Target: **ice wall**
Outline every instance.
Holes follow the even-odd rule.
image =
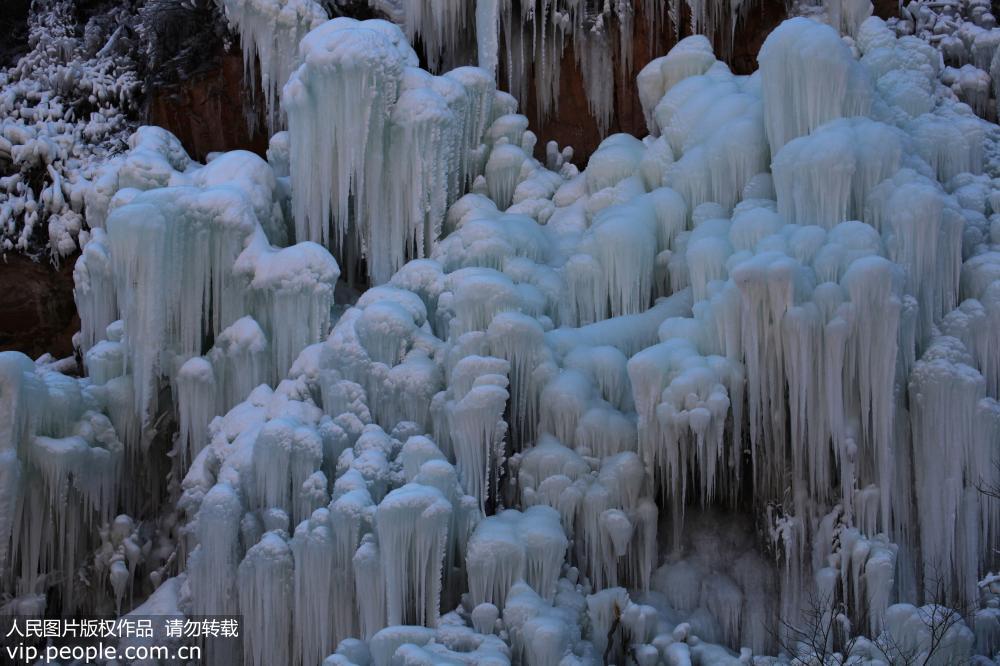
[[[239,610],[262,641],[243,642],[246,663],[442,663],[612,663],[742,663],[764,653],[817,659],[795,636],[815,621],[837,623],[830,649],[849,647],[862,663],[893,662],[901,649],[944,664],[995,648],[997,506],[981,489],[997,487],[1000,270],[990,129],[942,89],[932,52],[871,17],[856,27],[856,53],[832,27],[803,18],[786,22],[767,39],[758,74],[736,77],[701,38],[683,41],[638,80],[651,135],[607,137],[581,173],[553,147],[548,166],[533,158],[534,134],[483,70],[463,67],[438,78],[415,68],[400,30],[385,23],[335,20],[317,27],[303,42],[304,62],[284,90],[290,130],[272,140],[270,163],[237,151],[197,166],[166,133],[144,128],[88,196],[95,233],[77,268],[88,380],[58,378],[19,356],[5,363],[0,426],[48,451],[81,444],[20,406],[42,388],[77,411],[91,394],[129,456],[141,461],[160,387],[171,386],[180,418],[177,564],[189,574],[179,605],[184,613]],[[357,260],[359,250],[380,248],[379,284],[331,310],[338,267],[319,244],[270,245],[291,225]],[[4,455],[3,497],[21,497],[24,455]],[[403,178],[394,155],[433,166]],[[47,484],[61,489],[64,470],[41,466]],[[944,607],[977,608],[968,623]],[[294,222],[284,217],[290,184]],[[931,656],[926,636],[944,636]]]

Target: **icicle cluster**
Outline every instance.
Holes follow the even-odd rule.
[[[46,608],[46,591],[57,589],[65,613],[121,610],[126,595],[148,593],[151,589],[136,581],[141,572],[148,573],[163,564],[158,554],[147,559],[142,549],[151,546],[135,532],[130,517],[116,514],[126,494],[122,472],[127,451],[107,413],[115,395],[87,380],[66,376],[17,352],[1,352],[0,357],[0,499],[3,509],[0,521],[0,589],[4,590],[6,611],[39,616]],[[69,574],[59,577],[51,575],[57,571]]]
[[[1000,43],[1000,31],[989,4],[975,1],[964,1],[939,4],[919,0],[900,6],[899,16],[889,20],[887,24],[899,38],[914,42],[918,39],[923,41],[930,52],[939,51],[935,55],[942,66],[938,67],[945,94],[953,95],[970,105],[980,117],[996,119],[996,92],[1000,64],[996,59],[997,48]]]
[[[260,86],[263,91],[266,117],[270,134],[280,129],[282,117],[278,102],[280,90],[297,65],[297,46],[306,33],[328,19],[328,15],[321,5],[311,0],[217,0],[228,20],[238,31],[242,48],[245,67],[245,78],[252,93],[256,92],[254,83],[259,64]]]
[[[82,349],[89,355],[103,328],[121,316],[125,362],[118,374],[128,373],[133,393],[131,400],[142,426],[156,415],[160,377],[177,378],[177,388],[196,391],[178,400],[204,412],[195,419],[187,408],[181,418],[188,424],[185,440],[199,441],[209,413],[228,407],[262,381],[272,381],[286,372],[299,349],[326,334],[339,267],[325,250],[313,243],[303,243],[279,249],[269,244],[268,236],[285,237],[281,195],[271,166],[251,153],[236,151],[221,156],[204,166],[193,163],[173,136],[157,128],[142,128],[130,140],[132,151],[108,164],[86,200],[95,237],[81,256],[75,269],[77,301],[83,323]],[[216,341],[209,354],[212,367],[184,363],[205,351],[205,338]],[[204,400],[218,394],[220,405],[213,407]],[[287,321],[303,322],[293,329],[282,324]]]
[[[1000,511],[984,490],[1000,487],[995,451],[1000,434],[1000,185],[987,175],[989,132],[969,107],[942,93],[933,54],[918,40],[898,39],[880,19],[868,18],[855,28],[857,54],[829,26],[803,18],[785,22],[766,40],[759,74],[735,77],[701,39],[685,40],[638,79],[650,137],[608,136],[582,173],[548,149],[552,171],[532,156],[536,136],[481,69],[463,68],[436,79],[412,67],[401,31],[384,23],[331,21],[303,40],[304,63],[284,90],[291,130],[271,140],[271,165],[238,151],[195,166],[167,134],[145,128],[93,189],[88,200],[97,232],[77,269],[89,380],[39,380],[39,368],[19,357],[2,364],[0,427],[42,448],[77,450],[51,422],[61,411],[20,408],[41,387],[78,417],[90,394],[132,459],[153,444],[148,422],[155,394],[169,379],[180,413],[179,446],[190,461],[181,485],[178,613],[240,612],[247,621],[244,663],[416,664],[461,661],[496,664],[741,663],[768,652],[808,661],[847,647],[859,663],[892,663],[915,653],[930,663],[951,663],[997,650],[995,556]],[[376,246],[359,228],[380,205],[421,212],[377,242],[405,253],[379,269],[386,279],[338,310],[328,335],[336,266],[319,245],[270,246],[282,226],[288,172],[300,231],[332,229],[364,247]],[[388,146],[450,168],[388,182]],[[5,454],[0,497],[20,497],[24,455]],[[39,465],[45,488],[65,488],[63,470]],[[126,578],[109,555],[109,583],[116,596]],[[967,621],[948,609],[981,604]]]
[[[437,78],[417,68],[417,58],[397,26],[381,20],[362,21],[340,18],[321,24],[299,43],[301,64],[284,87],[283,102],[288,115],[295,238],[319,242],[354,260],[366,257],[368,276],[376,283],[385,283],[406,259],[427,256],[440,234],[445,211],[482,167],[475,155],[494,109],[494,85],[487,72],[463,66]]]

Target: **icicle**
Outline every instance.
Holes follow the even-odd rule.
[[[977,598],[975,584],[981,571],[983,550],[982,539],[992,532],[983,528],[991,522],[984,519],[982,500],[976,488],[985,469],[992,465],[990,449],[980,449],[984,440],[977,436],[978,428],[991,435],[996,429],[984,419],[989,412],[979,413],[980,401],[985,397],[985,383],[982,376],[968,365],[971,360],[961,343],[954,338],[940,337],[934,340],[911,374],[909,392],[914,404],[910,412],[913,435],[915,484],[925,592],[926,598],[934,598],[938,585],[948,592],[948,603],[968,604]],[[941,448],[949,443],[946,454]]]
[[[288,117],[291,146],[291,179],[296,185],[293,191],[293,206],[297,240],[308,240],[343,249],[349,226],[354,226],[369,238],[370,220],[381,220],[383,180],[382,172],[390,107],[396,100],[400,78],[407,59],[389,36],[351,19],[337,19],[323,24],[301,39],[299,50],[303,63],[291,76],[284,88],[282,102]],[[350,213],[348,202],[355,201]],[[331,243],[330,223],[334,229]]]
[[[262,232],[258,230],[234,263],[234,272],[248,282],[250,311],[265,333],[270,343],[272,373],[279,377],[284,376],[301,350],[307,345],[321,340],[328,331],[334,288],[340,273],[339,266],[326,250],[315,243],[305,242],[281,249],[270,247]],[[290,321],[302,322],[297,326],[291,327],[283,324]],[[260,347],[256,340],[250,346]]]
[[[218,413],[225,413],[258,386],[272,378],[270,367],[267,340],[262,329],[252,317],[246,316],[239,319],[222,331],[216,339],[213,347],[208,354],[218,381]]]
[[[99,341],[107,326],[117,319],[118,315],[108,236],[102,228],[93,228],[90,237],[74,267],[73,275],[74,289],[74,298],[81,321],[81,348],[85,353]]]
[[[362,537],[368,527],[368,516],[375,506],[367,490],[358,489],[346,493],[335,499],[329,506],[329,524],[333,540],[332,562],[327,563],[332,569],[332,634],[335,639],[341,640],[356,633],[359,629],[368,630],[358,619],[368,620],[363,613],[359,616],[356,608],[369,609],[369,599],[373,602],[372,607],[384,617],[384,601],[378,602],[378,596],[384,597],[384,593],[379,586],[375,595],[366,587],[363,602],[355,596],[355,565],[353,561],[362,543]],[[357,585],[362,586],[369,582],[370,578],[357,578]]]
[[[248,552],[239,567],[238,580],[241,613],[246,627],[246,633],[243,639],[245,647],[244,662],[251,666],[292,663],[292,637],[293,587],[294,561],[286,537],[282,532],[268,532]]]
[[[524,511],[508,510],[482,520],[470,539],[466,556],[468,569],[470,593],[474,604],[490,603],[503,606],[514,583],[524,579],[540,596],[550,601],[555,593],[555,583],[564,560],[567,541],[559,521],[559,514],[552,508],[545,506],[533,506]]]
[[[424,46],[424,50],[431,69],[435,71],[439,70],[443,62],[450,62],[458,58],[461,44],[468,39],[470,24],[470,3],[463,0],[414,0],[402,4],[405,33],[411,44],[419,37]],[[477,7],[475,16],[477,29],[479,26],[479,11]]]
[[[831,119],[865,114],[871,104],[872,92],[866,73],[853,58],[849,49],[841,40],[836,30],[800,16],[786,21],[767,36],[758,56],[761,72],[765,128],[773,157],[787,143],[797,137],[807,135],[818,126]]]
[[[494,200],[501,211],[510,207],[515,189],[520,179],[523,164],[529,158],[519,146],[501,143],[493,148],[485,167],[486,178],[489,190],[490,198]]]
[[[651,60],[637,75],[636,83],[648,130],[651,135],[658,136],[660,131],[654,112],[656,106],[667,92],[680,81],[688,77],[704,74],[716,61],[710,41],[701,35],[691,35],[677,42],[665,56]]]
[[[319,663],[325,655],[332,651],[337,641],[337,633],[330,631],[334,627],[331,620],[335,615],[343,582],[334,578],[339,572],[329,564],[334,555],[335,538],[329,524],[329,513],[325,508],[318,510],[308,519],[299,524],[290,543],[291,551],[294,558],[294,618],[313,618],[310,622],[296,622],[293,627],[294,655],[295,662],[304,664]]]
[[[828,22],[841,33],[855,37],[861,24],[872,15],[873,10],[872,3],[867,0],[824,0],[823,4],[826,10]]]
[[[389,169],[390,201],[388,208],[390,216],[378,233],[372,234],[368,254],[371,275],[376,283],[386,283],[407,258],[419,258],[429,254],[440,232],[448,196],[448,161],[454,150],[452,129],[458,121],[442,97],[430,89],[418,88],[404,91],[394,105],[390,118],[389,141],[394,153]]]
[[[801,224],[817,224],[830,229],[844,220],[862,219],[869,194],[879,183],[895,174],[900,168],[903,155],[903,142],[900,133],[887,126],[864,119],[843,119],[827,123],[810,134],[789,141],[776,154],[772,165],[779,212],[789,221]]]
[[[387,579],[386,572],[382,567],[379,546],[373,534],[366,534],[352,559],[352,564],[358,604],[358,617],[361,634],[365,639],[369,639],[386,624],[386,585]]]
[[[498,70],[499,60],[500,0],[477,0],[475,12],[478,55],[478,66],[495,76]]]
[[[239,497],[232,487],[223,483],[218,483],[206,494],[198,514],[197,533],[199,546],[193,555],[190,567],[191,584],[194,591],[193,606],[196,614],[236,614],[238,609],[238,598],[236,592],[236,577],[240,554],[239,531],[243,510]]]
[[[326,11],[318,4],[309,0],[280,0],[274,3],[249,0],[221,0],[228,18],[238,29],[242,46],[245,69],[245,82],[253,94],[255,84],[255,62],[259,61],[261,87],[264,93],[269,133],[274,133],[280,127],[280,113],[278,106],[278,93],[296,65],[296,47],[307,32],[327,19]]]
[[[479,500],[481,509],[485,511],[486,503],[498,500],[499,479],[502,463],[503,443],[506,427],[503,417],[509,395],[507,391],[509,366],[507,362],[489,357],[467,356],[458,363],[453,371],[450,391],[454,397],[446,406],[448,427],[463,488],[471,495]]]
[[[178,444],[180,470],[186,470],[189,464],[205,446],[208,440],[208,422],[217,412],[216,380],[210,363],[204,357],[193,357],[183,364],[177,374],[176,388],[180,433]]]
[[[411,483],[389,493],[379,505],[376,514],[376,530],[378,535],[385,581],[387,620],[390,625],[413,623],[435,626],[438,620],[443,564],[452,507],[437,488]]]

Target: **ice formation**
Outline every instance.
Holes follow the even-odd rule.
[[[262,2],[258,0],[218,0],[228,19],[235,27],[239,34],[248,81],[255,81],[255,65],[259,63],[259,79],[263,93],[268,127],[272,133],[279,129],[281,115],[278,103],[280,88],[296,66],[297,46],[306,33],[328,19],[327,13],[322,6],[311,0],[282,0],[278,2]]]
[[[358,21],[341,17],[318,26],[299,43],[301,64],[284,87],[283,100],[288,115],[295,238],[319,242],[344,255],[366,257],[368,275],[375,283],[385,283],[406,259],[427,256],[440,234],[445,210],[480,169],[474,156],[494,108],[494,85],[485,71],[467,67],[457,68],[438,78],[416,68],[417,58],[397,26],[381,20]],[[383,171],[384,163],[393,165],[392,173]]]
[[[282,98],[290,129],[272,137],[268,161],[238,150],[197,165],[164,130],[141,128],[128,153],[108,163],[85,196],[91,234],[75,270],[86,378],[72,378],[15,353],[0,358],[0,485],[0,538],[5,590],[27,603],[52,569],[69,570],[97,550],[106,590],[83,595],[83,605],[128,608],[128,584],[147,595],[176,572],[177,612],[243,614],[243,663],[430,664],[746,663],[767,653],[809,664],[844,649],[855,663],[950,663],[998,651],[996,555],[1000,510],[988,491],[1000,487],[995,454],[1000,435],[1000,196],[988,170],[993,130],[943,88],[937,51],[842,2],[834,27],[806,18],[789,19],[766,39],[755,75],[735,76],[703,38],[686,38],[637,77],[649,137],[609,136],[581,171],[552,147],[546,165],[534,157],[536,137],[485,68],[459,67],[437,77],[420,69],[402,30],[384,21],[333,19],[307,33]],[[120,512],[146,510],[122,478],[163,473],[177,482],[155,498],[177,503],[172,523],[144,530]],[[419,3],[408,29],[420,36],[474,20],[445,4]],[[339,254],[349,280],[359,279],[363,256],[374,287],[334,304],[340,269],[324,246]],[[553,4],[527,24],[557,34],[579,18]],[[507,3],[477,6],[476,25],[507,26]],[[63,608],[73,608],[74,583],[60,581]],[[481,44],[484,66],[496,66],[495,44]],[[45,531],[35,511],[71,528]],[[128,553],[162,535],[142,559]],[[448,43],[429,44],[445,62]],[[105,526],[97,540],[84,521]]]
[[[135,11],[129,7],[113,7],[108,22],[92,18],[83,30],[76,30],[76,8],[73,2],[48,2],[31,12],[28,39],[30,50],[0,73],[0,160],[4,176],[0,185],[0,253],[16,252],[32,255],[47,255],[56,263],[87,243],[83,197],[100,165],[111,156],[136,128],[135,116],[140,104],[142,82],[130,53],[129,27],[135,23]]]
[[[990,108],[990,95],[995,96],[998,72],[994,63],[1000,36],[996,19],[988,4],[974,1],[938,4],[919,1],[900,5],[900,15],[889,20],[887,25],[901,38],[920,39],[940,52],[943,66],[940,77],[949,92],[970,105],[979,116],[996,119],[996,108]]]

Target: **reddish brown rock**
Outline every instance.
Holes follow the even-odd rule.
[[[900,8],[900,0],[872,0],[875,15],[885,19],[899,16]]]
[[[244,110],[248,105],[248,93],[244,85],[243,62],[239,54],[228,53],[220,57],[218,66],[199,73],[184,81],[150,91],[148,123],[163,127],[177,136],[192,157],[202,162],[209,152],[245,149],[264,155],[268,138],[259,124],[253,128]]]
[[[0,351],[16,350],[35,358],[48,351],[58,359],[73,354],[72,336],[81,327],[73,298],[72,272],[76,257],[67,258],[57,270],[47,263],[37,262],[20,255],[8,254],[0,259]]]

